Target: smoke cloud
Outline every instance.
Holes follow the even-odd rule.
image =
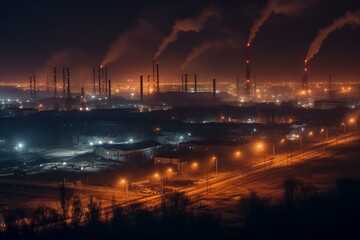
[[[238,41],[232,38],[228,38],[224,39],[216,40],[208,42],[204,42],[199,45],[192,48],[192,51],[187,57],[182,65],[181,70],[185,68],[192,62],[201,55],[208,51],[209,50],[215,49],[220,50],[224,48],[230,47],[231,48],[238,48],[239,46]]]
[[[305,60],[307,61],[314,57],[319,51],[323,42],[328,36],[331,33],[338,29],[340,29],[347,25],[359,25],[360,23],[360,9],[355,12],[347,12],[345,15],[334,20],[333,23],[326,27],[319,30],[318,34],[311,44],[310,45],[307,55]]]
[[[200,32],[204,27],[207,22],[210,18],[215,17],[219,15],[219,12],[213,7],[209,7],[205,9],[204,9],[200,15],[195,19],[191,18],[187,18],[178,20],[176,20],[174,25],[173,25],[171,33],[163,39],[154,57],[154,59],[158,58],[161,54],[167,47],[170,43],[175,42],[178,38],[180,32],[189,32],[191,31],[196,32]]]
[[[280,0],[269,0],[268,4],[267,5],[261,12],[261,14],[259,18],[255,20],[254,24],[253,25],[250,30],[250,33],[247,44],[250,45],[259,31],[261,27],[273,13],[277,14],[281,14],[294,15],[299,14],[308,3],[306,0],[300,1],[302,0],[294,0],[290,1]]]
[[[141,19],[138,24],[135,28],[129,31],[123,33],[119,35],[118,36],[116,40],[110,44],[109,48],[102,61],[101,65],[103,65],[103,66],[116,61],[122,57],[127,51],[133,47],[135,47],[134,44],[141,39],[154,30],[154,27],[147,21]]]

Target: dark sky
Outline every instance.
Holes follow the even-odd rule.
[[[188,17],[196,18],[202,10],[211,4],[215,4],[222,16],[210,20],[201,32],[180,33],[178,40],[170,45],[159,58],[162,79],[173,81],[181,75],[180,67],[193,47],[203,42],[232,36],[238,40],[240,48],[236,49],[228,48],[210,50],[198,58],[184,70],[189,73],[198,73],[200,79],[209,79],[214,76],[220,80],[235,79],[237,74],[244,79],[244,47],[254,20],[260,16],[261,9],[266,5],[268,1],[195,1],[142,1],[130,0],[108,1],[74,0],[70,1],[52,0],[12,0],[0,2],[0,82],[27,81],[28,75],[36,73],[40,81],[44,81],[47,73],[51,74],[51,66],[55,64],[59,66],[67,65],[71,67],[73,80],[81,84],[91,79],[91,67],[101,63],[112,42],[120,35],[137,28],[141,22],[146,25],[146,31],[140,32],[136,40],[130,39],[124,48],[122,56],[116,61],[108,65],[110,77],[116,82],[124,81],[129,78],[138,78],[139,74],[150,74],[152,59],[162,39],[170,32],[175,20]],[[344,15],[347,10],[354,11],[360,8],[360,0],[309,0],[310,4],[298,15],[273,14],[262,27],[253,42],[251,51],[252,61],[252,73],[256,75],[258,81],[276,81],[301,80],[302,65],[309,46],[320,28],[327,26],[336,18]],[[331,34],[325,41],[320,51],[309,63],[310,81],[325,81],[329,73],[333,74],[334,81],[360,81],[360,26],[348,26]]]

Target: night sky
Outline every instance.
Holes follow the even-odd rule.
[[[74,1],[46,0],[0,1],[0,82],[20,82],[27,81],[28,75],[36,73],[40,81],[44,81],[47,73],[51,74],[51,66],[55,65],[60,66],[67,65],[71,67],[73,81],[81,84],[91,81],[92,67],[101,64],[110,46],[120,36],[128,36],[121,46],[122,53],[118,59],[108,65],[109,75],[115,83],[128,79],[138,79],[139,74],[151,74],[152,60],[163,38],[169,34],[176,19],[197,18],[203,10],[211,5],[219,12],[218,16],[211,18],[206,22],[202,31],[180,33],[177,40],[169,45],[159,58],[161,80],[173,81],[179,79],[181,72],[180,68],[192,48],[207,41],[214,41],[231,38],[238,42],[238,47],[213,48],[197,58],[183,70],[187,73],[198,73],[201,81],[215,77],[220,80],[235,80],[237,73],[244,80],[244,50],[251,26],[269,1],[195,1],[140,1],[132,0],[110,1],[90,1],[80,0]],[[355,11],[360,8],[360,1],[356,0],[304,0],[307,4],[302,10],[292,14],[274,14],[264,23],[251,45],[252,72],[259,82],[268,81],[300,81],[302,73],[303,63],[310,44],[316,36],[319,29],[332,23],[334,19],[344,15],[348,11]],[[309,63],[309,81],[325,81],[331,72],[335,81],[360,81],[360,26],[347,26],[332,33],[324,42],[320,51]]]

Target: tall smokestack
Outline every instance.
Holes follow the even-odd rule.
[[[213,78],[213,99],[215,102],[216,98],[216,80],[217,79]]]
[[[57,96],[57,79],[56,66],[53,67],[53,71],[54,77],[53,75],[54,79],[54,98],[58,97]]]
[[[111,93],[112,95],[111,86],[111,79],[108,79],[108,98],[111,99]]]
[[[197,74],[194,74],[194,92],[197,93]]]
[[[188,79],[188,74],[186,74],[184,75],[185,85],[185,92],[188,92],[188,85],[187,87]]]
[[[33,94],[34,100],[35,102],[37,98],[36,93],[36,77],[34,74],[33,81]]]
[[[85,99],[85,91],[83,85],[81,88],[81,98],[84,99]]]
[[[104,79],[105,77],[104,72],[105,68],[106,67],[102,66],[101,71],[101,89],[102,89],[101,91],[103,92],[104,96],[106,96],[106,92],[104,92],[105,88],[104,84],[105,86],[107,83],[108,82]]]
[[[100,97],[101,95],[101,70],[102,66],[99,66],[98,71],[98,91]]]
[[[157,93],[160,93],[160,87],[159,83],[160,85],[159,80],[159,64],[157,61],[156,66],[156,72],[157,70],[156,79],[157,77],[156,82],[157,90],[156,88]]]
[[[255,100],[257,97],[257,81],[255,73],[254,75],[254,88]]]
[[[67,98],[70,98],[70,70],[68,65],[67,68]]]
[[[236,85],[236,95],[239,96],[240,95],[239,90],[240,89],[239,82],[239,77],[237,74]]]
[[[245,69],[245,81],[246,79],[245,88],[245,95],[248,97],[250,97],[251,91],[250,73],[250,45],[248,42],[246,49]]]
[[[182,81],[181,85],[182,83],[181,88],[181,92],[184,92],[184,74],[182,74]]]
[[[332,76],[330,73],[329,78],[329,98],[331,101],[332,97]]]
[[[150,79],[151,75],[147,75],[147,94],[149,97],[150,93]]]
[[[47,73],[46,78],[46,97],[49,97],[49,76]]]
[[[33,86],[32,75],[30,75],[29,78],[29,83],[30,87],[29,85],[30,93],[30,100],[32,100],[33,96]]]
[[[96,95],[96,70],[94,66],[93,69],[93,94]]]
[[[107,67],[105,67],[104,71],[105,69],[105,80],[104,78],[105,82],[104,80],[105,84],[105,91],[107,95],[108,91],[108,83],[107,85],[108,81],[108,76]]]
[[[304,65],[304,70],[302,82],[302,86],[303,92],[304,90],[306,95],[308,92],[308,75],[307,60],[305,60]]]
[[[66,87],[65,72],[65,68],[63,65],[62,70],[62,78],[63,82],[62,87],[62,98],[65,98],[66,96],[66,89],[65,91]]]
[[[155,71],[155,66],[156,64],[154,59],[152,64],[153,64],[152,68],[153,66],[152,80],[153,87],[152,88],[154,93],[156,91],[155,86],[154,88],[155,82],[155,73],[156,69]]]
[[[140,75],[140,101],[143,102],[143,75]]]

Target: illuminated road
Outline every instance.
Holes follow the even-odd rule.
[[[266,181],[274,176],[282,175],[286,175],[288,171],[305,167],[306,165],[298,163],[310,163],[311,159],[328,156],[328,149],[358,140],[360,139],[355,133],[348,133],[339,136],[338,138],[334,137],[330,138],[326,141],[319,143],[315,143],[305,148],[303,153],[300,151],[294,151],[291,160],[286,153],[277,155],[274,159],[256,165],[250,170],[245,172],[237,171],[223,173],[213,176],[206,181],[206,179],[202,179],[196,184],[190,187],[185,187],[178,190],[187,194],[191,198],[207,196],[208,191],[221,191],[232,188],[234,183],[239,184],[249,189],[256,186],[255,182]],[[148,209],[158,205],[161,200],[161,194],[149,195],[130,191],[126,194],[123,189],[119,189],[86,185],[78,185],[67,182],[67,187],[71,187],[76,190],[76,194],[85,199],[91,195],[98,196],[103,200],[103,206],[105,211],[111,214],[112,206],[112,200],[115,200],[118,206],[122,206],[137,202],[143,203]],[[17,196],[24,200],[31,199],[42,199],[45,201],[57,201],[57,189],[60,183],[54,182],[36,182],[4,179],[0,179],[0,187],[2,195],[6,198],[6,195],[12,195]]]

